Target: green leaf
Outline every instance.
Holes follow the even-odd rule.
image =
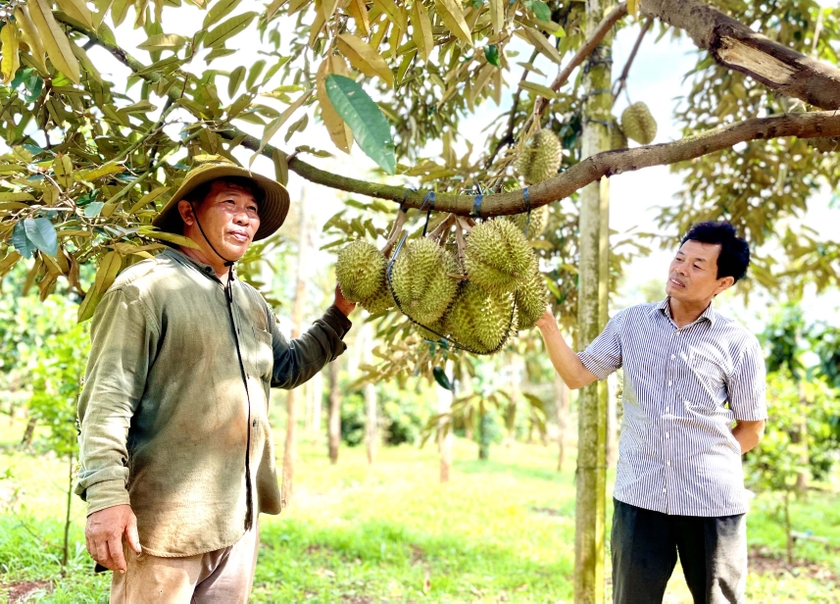
[[[357,142],[364,153],[389,174],[395,174],[396,163],[394,147],[390,125],[378,106],[353,79],[331,73],[326,79],[326,90],[335,110],[351,129]]]
[[[41,251],[55,257],[58,251],[57,237],[55,228],[48,218],[38,218],[36,219],[25,219],[23,223],[27,239]]]
[[[241,0],[218,0],[207,13],[202,24],[202,28],[206,29],[220,20],[229,14],[240,4]]]
[[[105,204],[104,202],[92,202],[85,206],[84,211],[84,216],[88,218],[93,218],[99,216],[102,208]]]
[[[240,65],[231,72],[229,78],[228,91],[228,95],[230,98],[234,98],[238,89],[242,83],[246,73],[245,67]]]
[[[222,44],[231,37],[245,30],[258,13],[251,11],[232,17],[225,21],[209,32],[204,39],[203,43],[206,48],[216,47]]]
[[[497,67],[501,66],[500,65],[499,60],[499,53],[497,45],[493,44],[484,47],[484,54],[487,61],[491,64]]]
[[[433,375],[437,383],[443,388],[447,390],[453,390],[452,385],[445,372],[441,367],[433,367]]]
[[[539,20],[547,22],[551,20],[551,11],[548,5],[543,2],[539,1],[532,2],[531,7],[535,15]]]
[[[11,240],[15,248],[20,255],[28,259],[32,257],[35,247],[29,240],[25,232],[24,221],[20,221],[15,226]]]

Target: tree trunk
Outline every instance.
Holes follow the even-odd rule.
[[[570,399],[570,390],[557,372],[554,372],[554,379],[553,383],[555,396],[555,411],[558,428],[558,458],[557,471],[562,472],[565,459],[565,449],[566,435],[569,423]]]
[[[792,531],[789,507],[790,509],[790,491],[786,489],[784,491],[783,508],[786,536],[786,541],[787,561],[789,565],[793,566],[793,542]]]
[[[438,422],[437,431],[437,435],[438,447],[440,455],[440,470],[439,479],[441,483],[447,483],[450,479],[450,472],[452,460],[452,434],[451,425],[448,415],[444,415]],[[453,379],[453,390],[448,390],[443,388],[438,385],[435,386],[438,400],[438,414],[450,414],[454,395],[455,382]]]
[[[799,415],[800,419],[797,431],[797,439],[800,446],[799,463],[801,469],[798,473],[795,487],[797,498],[804,499],[807,495],[810,462],[809,457],[807,420],[808,410],[808,404],[804,381],[800,380],[798,383],[800,412]]]
[[[489,460],[490,441],[489,426],[491,420],[483,403],[480,408],[479,417],[479,443],[478,456],[480,460]]]
[[[364,396],[366,412],[365,433],[365,440],[367,452],[367,459],[369,464],[373,464],[375,460],[378,440],[377,394],[374,384],[367,384],[364,388]]]
[[[304,188],[301,197],[299,223],[299,248],[297,262],[297,275],[294,301],[292,311],[292,318],[291,334],[292,339],[300,337],[305,293],[305,262],[307,243],[307,223],[306,214],[302,209],[306,207],[304,202],[305,194]],[[282,480],[282,495],[286,506],[290,505],[292,499],[294,486],[294,466],[296,454],[296,394],[294,390],[289,390],[287,394],[287,414],[286,437],[284,449]]]
[[[601,603],[604,599],[605,495],[606,480],[605,459],[607,385],[603,382],[592,384],[581,390],[579,401],[578,455],[576,479],[576,520],[574,601],[581,603]],[[607,314],[607,268],[609,191],[607,179],[587,185],[581,192],[580,211],[579,313],[578,318],[580,346],[586,346],[602,331]],[[585,101],[581,156],[587,157],[608,149],[610,136],[608,126],[600,121],[611,114],[612,107],[610,58],[611,34],[608,34],[588,59],[584,77]],[[590,0],[587,4],[586,35],[590,36],[612,4],[609,0]]]
[[[61,569],[61,575],[65,577],[69,558],[69,533],[71,522],[71,514],[74,477],[73,467],[74,463],[74,454],[71,452],[68,456],[68,478],[67,489],[66,510],[64,528]]]
[[[36,420],[31,414],[28,418],[24,433],[19,444],[19,449],[25,449],[31,445],[34,434],[34,430],[37,424]]]
[[[341,399],[339,387],[339,365],[336,359],[329,364],[329,381],[330,385],[329,400],[328,429],[328,437],[329,457],[332,464],[337,464],[338,460],[341,435],[340,403]]]

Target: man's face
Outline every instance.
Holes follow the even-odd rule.
[[[699,304],[707,305],[715,295],[726,289],[734,283],[734,279],[730,277],[717,278],[718,267],[717,262],[721,248],[720,244],[707,244],[691,240],[687,240],[677,252],[669,267],[669,276],[666,286],[666,294],[678,301]]]
[[[227,184],[222,181],[214,181],[202,204],[194,204],[194,210],[205,236],[220,255],[229,260],[236,261],[244,255],[251,243],[260,225],[257,203],[251,194],[239,187]],[[204,248],[206,242],[194,220],[185,219],[185,234],[191,238]],[[218,258],[210,248],[204,251],[211,262]]]

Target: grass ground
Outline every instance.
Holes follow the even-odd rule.
[[[300,447],[293,506],[277,517],[261,516],[262,542],[253,598],[255,602],[571,602],[573,593],[574,493],[573,459],[564,473],[554,471],[556,449],[524,444],[492,447],[490,462],[477,461],[475,444],[457,439],[450,483],[438,483],[438,463],[434,446],[420,450],[406,446],[380,450],[375,465],[369,466],[362,449],[342,449],[338,466],[329,465],[324,447],[303,443]],[[107,600],[107,576],[93,576],[83,545],[84,510],[80,501],[73,499],[70,561],[64,575],[60,568],[66,463],[42,456],[37,458],[5,447],[0,456],[0,496],[0,568],[0,601],[95,602]],[[814,542],[796,545],[797,564],[789,568],[781,561],[785,548],[784,533],[778,524],[772,496],[757,498],[747,524],[754,556],[747,588],[750,602],[840,602],[840,553]],[[834,546],[840,546],[840,493],[822,492],[793,507],[795,529],[827,537]],[[688,591],[677,568],[666,598],[668,602],[690,602]],[[0,426],[0,443],[15,441],[14,434]]]

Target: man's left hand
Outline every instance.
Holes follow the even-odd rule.
[[[349,314],[356,308],[356,304],[347,300],[344,296],[339,285],[336,285],[335,294],[335,299],[334,304],[345,316],[349,316]]]

